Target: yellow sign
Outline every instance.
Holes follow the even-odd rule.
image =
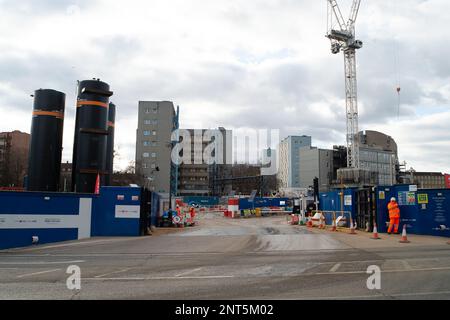
[[[428,194],[418,194],[418,204],[427,204],[429,203]]]
[[[385,200],[386,196],[385,198],[385,192],[384,191],[380,191],[379,194],[379,199],[381,200]]]

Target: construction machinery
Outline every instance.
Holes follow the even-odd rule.
[[[340,8],[336,0],[327,0],[328,8],[328,30],[327,37],[331,42],[331,50],[333,54],[344,53],[345,67],[346,112],[347,116],[347,167],[351,169],[360,169],[359,144],[358,104],[357,85],[356,56],[356,50],[363,48],[363,42],[355,38],[355,25],[360,6],[361,0],[354,0],[351,8],[349,20],[345,21]]]

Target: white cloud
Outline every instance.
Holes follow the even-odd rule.
[[[225,1],[213,0],[141,0],[118,1],[104,0],[24,1],[0,0],[2,15],[0,27],[0,113],[0,131],[18,129],[30,131],[32,102],[28,94],[41,87],[50,87],[67,93],[67,112],[64,137],[64,160],[70,160],[72,147],[76,80],[98,77],[110,84],[115,93],[112,99],[118,106],[117,145],[120,154],[119,165],[123,167],[133,158],[137,121],[138,100],[171,100],[181,106],[181,126],[187,128],[244,127],[281,129],[282,134],[311,134],[316,144],[322,147],[345,143],[345,123],[343,57],[331,55],[328,41],[324,37],[326,30],[326,1],[286,0]],[[448,60],[450,45],[446,41],[447,19],[450,3],[444,0],[423,0],[362,2],[357,34],[366,45],[358,54],[358,71],[361,113],[361,129],[384,131],[394,137],[399,144],[401,158],[418,170],[450,171],[450,134],[448,129],[450,106],[450,64]],[[402,85],[401,121],[397,121],[397,77]],[[341,0],[342,5],[348,6],[351,1]]]

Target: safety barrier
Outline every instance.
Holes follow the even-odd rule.
[[[302,215],[292,215],[290,219],[291,220],[287,219],[289,224],[295,225],[299,224],[301,225],[306,224],[310,228],[316,227],[320,229],[326,229],[327,227],[331,227],[331,231],[336,231],[339,229],[347,228],[351,228],[352,223],[351,218],[351,212],[347,211],[312,211],[312,216],[306,218],[302,218]]]
[[[223,213],[225,218],[240,219],[261,218],[274,216],[278,216],[289,215],[293,213],[291,212],[285,211],[277,209],[276,210],[270,209],[266,209],[256,208],[258,209],[253,209],[239,210],[238,212],[226,211]]]

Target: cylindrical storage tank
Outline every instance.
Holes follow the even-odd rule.
[[[108,129],[107,152],[106,167],[106,171],[109,173],[105,177],[105,185],[110,187],[113,173],[114,163],[114,143],[115,127],[116,109],[116,105],[112,103],[109,104]]]
[[[55,192],[59,191],[61,164],[62,152],[64,117],[66,96],[64,93],[49,89],[41,89],[34,92],[34,103],[29,154],[29,160],[27,186],[28,191],[44,191]]]
[[[108,130],[108,120],[109,98],[113,95],[108,84],[97,79],[78,82],[78,92],[73,159],[73,182],[72,187],[75,192],[80,193],[94,193],[98,174],[101,178],[101,185],[105,184],[105,177],[108,173],[106,169]]]

